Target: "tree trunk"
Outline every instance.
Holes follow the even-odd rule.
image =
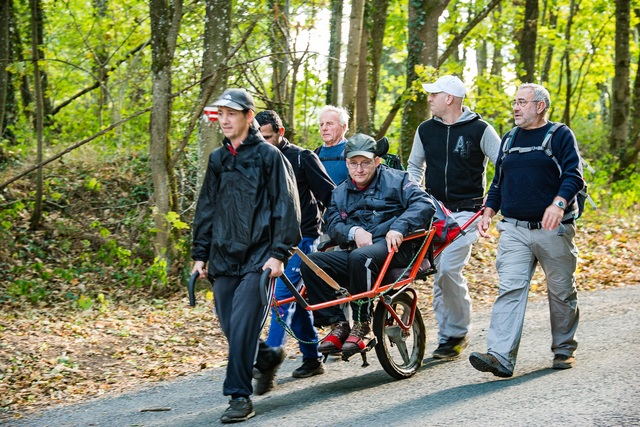
[[[370,132],[374,133],[376,113],[376,103],[378,95],[383,46],[389,0],[373,0],[371,4],[370,23],[370,28],[375,30],[369,30],[370,38],[369,48],[370,66],[369,89],[369,112]]]
[[[339,97],[339,92],[340,60],[341,55],[342,21],[343,0],[331,0],[330,40],[328,64],[328,80],[326,88],[326,104],[331,105],[338,105]]]
[[[416,130],[420,123],[425,120],[428,113],[427,95],[413,83],[419,78],[415,69],[416,65],[426,65],[436,67],[438,63],[438,19],[448,4],[450,0],[420,0],[409,2],[408,29],[407,79],[406,88],[414,90],[414,97],[409,99],[405,105],[402,118],[401,129],[400,154],[402,160],[407,159],[410,152]]]
[[[365,6],[360,42],[359,61],[358,66],[357,87],[355,103],[355,115],[354,126],[355,132],[365,133],[369,133],[370,129],[369,112],[369,107],[368,103],[369,97],[369,73],[368,50],[369,39],[370,33],[367,25],[365,24],[368,20],[370,6]]]
[[[11,1],[7,0],[1,0],[0,5],[0,140],[2,139],[4,126],[5,106],[6,105],[8,81],[8,74],[6,70],[9,64],[10,52],[9,26]]]
[[[629,116],[631,103],[629,86],[630,66],[630,0],[616,0],[616,21],[615,54],[614,64],[615,68],[615,74],[612,85],[611,116],[611,130],[609,140],[609,145],[611,153],[619,157],[619,165],[613,177],[614,181],[622,179],[630,172],[628,168],[637,161],[638,152],[636,147],[638,139],[634,133],[632,139],[636,146],[627,143],[628,138]],[[633,127],[633,132],[637,133],[640,120],[637,116],[639,108],[634,108]],[[636,84],[634,88],[634,95],[636,95],[638,77],[636,75]]]
[[[539,11],[538,0],[526,0],[525,5],[525,12],[523,26],[518,48],[519,48],[520,65],[519,78],[521,82],[535,82],[536,46],[538,21]]]
[[[357,88],[358,70],[364,10],[364,0],[352,0],[352,6],[350,18],[350,25],[346,57],[346,62],[343,85],[343,99],[342,106],[349,112],[350,120],[349,128],[353,129],[356,90]]]
[[[203,81],[201,86],[200,101],[206,93],[212,93],[205,103],[213,102],[226,88],[227,81],[226,76],[215,82],[211,82],[211,77],[221,64],[229,52],[230,47],[232,10],[231,3],[226,0],[207,0],[203,47],[203,61],[202,77]],[[216,122],[202,123],[202,120],[199,125],[198,140],[198,193],[207,167],[209,154],[220,145],[223,137]],[[207,88],[213,83],[213,88]]]
[[[172,64],[182,12],[182,0],[172,0],[168,3],[164,0],[150,0],[152,63],[152,109],[150,121],[150,168],[153,180],[155,205],[153,214],[156,231],[155,242],[156,257],[166,262],[166,268],[170,269],[176,256],[172,234],[171,226],[167,219],[167,214],[172,211],[177,211],[178,205],[175,178],[172,170],[168,167],[171,155],[171,149],[169,137],[170,131],[172,100],[171,96],[172,86]]]
[[[552,64],[554,49],[554,45],[551,43],[549,43],[546,50],[545,57],[542,69],[541,76],[541,80],[542,84],[546,86],[548,83]],[[549,6],[549,21],[547,26],[551,31],[555,31],[557,27],[557,19],[558,17],[555,8]]]
[[[574,16],[577,14],[579,6],[579,0],[577,5],[575,0],[570,1],[569,16],[567,20],[565,31],[565,40],[566,46],[563,56],[565,71],[565,84],[564,109],[562,118],[562,122],[569,126],[571,121],[571,96],[573,89],[572,74],[571,61],[571,57],[573,54],[571,44],[571,30]]]
[[[106,65],[109,59],[104,45],[98,44],[94,49],[94,55],[93,74],[96,76],[99,87],[97,95],[97,118],[101,128],[104,126],[103,111],[105,107],[105,101],[107,98],[107,93],[106,82],[108,77],[107,72]],[[93,0],[92,3],[94,14],[98,20],[102,21],[106,18],[107,8],[107,0]]]
[[[39,0],[30,0],[31,18],[32,61],[34,76],[34,87],[36,99],[35,125],[37,144],[37,154],[36,163],[41,164],[43,157],[43,123],[44,109],[42,85],[40,70],[38,62],[39,58],[39,50],[37,34],[42,31],[37,27],[43,22],[38,18],[42,16],[42,11],[39,11],[40,5]],[[30,220],[30,229],[33,230],[37,229],[40,223],[42,212],[43,184],[43,167],[38,167],[36,175],[36,189],[33,214]]]
[[[272,87],[274,104],[274,109],[284,118],[289,107],[287,99],[287,76],[289,65],[289,58],[288,53],[283,53],[289,51],[288,1],[284,0],[269,0],[269,7],[273,14],[273,19],[269,34],[272,53],[279,52],[284,52],[279,55],[274,55],[271,57],[272,65]]]
[[[36,14],[35,18],[38,22],[36,28],[37,33],[35,35],[38,48],[38,57],[41,62],[45,60],[45,54],[41,47],[44,46],[44,13],[41,0],[36,0]],[[48,121],[49,115],[53,108],[53,104],[48,95],[48,75],[42,68],[39,71],[41,82],[41,86],[43,106],[43,119]]]

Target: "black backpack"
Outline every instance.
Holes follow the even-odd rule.
[[[502,147],[503,153],[500,162],[502,162],[507,155],[514,152],[525,153],[535,151],[542,151],[552,159],[558,168],[560,176],[562,173],[562,169],[557,159],[553,154],[550,143],[554,133],[560,128],[566,125],[562,123],[553,123],[551,127],[547,132],[541,146],[525,147],[511,147],[511,143],[520,127],[515,127],[508,132]],[[598,207],[588,193],[588,186],[583,177],[583,188],[577,193],[575,208],[573,213],[576,220],[581,217],[585,207],[585,202],[588,200],[594,210]],[[595,172],[580,155],[580,161],[583,167],[588,169],[591,173]],[[501,175],[498,180],[500,183]]]

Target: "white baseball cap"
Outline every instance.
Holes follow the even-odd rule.
[[[423,84],[424,90],[429,93],[435,93],[444,92],[454,96],[464,98],[466,93],[466,89],[462,81],[457,77],[453,75],[447,75],[441,77],[437,79],[435,83],[427,84]]]

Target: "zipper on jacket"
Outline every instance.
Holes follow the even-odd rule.
[[[446,200],[448,200],[448,173],[449,153],[450,133],[451,125],[447,125],[446,149],[445,171],[444,172],[444,183],[445,185],[444,192]]]

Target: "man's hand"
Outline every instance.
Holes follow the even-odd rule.
[[[397,252],[400,246],[403,241],[403,234],[399,232],[394,230],[390,230],[386,235],[386,239],[388,250],[388,252]]]
[[[491,218],[497,213],[493,209],[486,207],[482,217],[478,223],[477,227],[480,235],[486,238],[490,237],[488,230],[491,223]]]
[[[199,274],[198,278],[202,279],[206,279],[207,277],[207,270],[205,266],[205,262],[203,261],[195,261],[191,273],[192,274],[197,271]]]
[[[265,263],[262,268],[263,271],[269,268],[271,269],[270,278],[276,278],[280,276],[284,273],[284,262],[273,257],[268,259]]]
[[[372,245],[373,243],[372,238],[372,234],[368,232],[362,228],[358,228],[355,232],[354,237],[355,242],[357,247],[359,248]]]
[[[552,203],[545,210],[542,220],[542,225],[544,229],[549,230],[553,230],[557,228],[560,224],[564,215],[564,209]],[[559,200],[563,201],[566,205],[567,201],[559,197]]]

